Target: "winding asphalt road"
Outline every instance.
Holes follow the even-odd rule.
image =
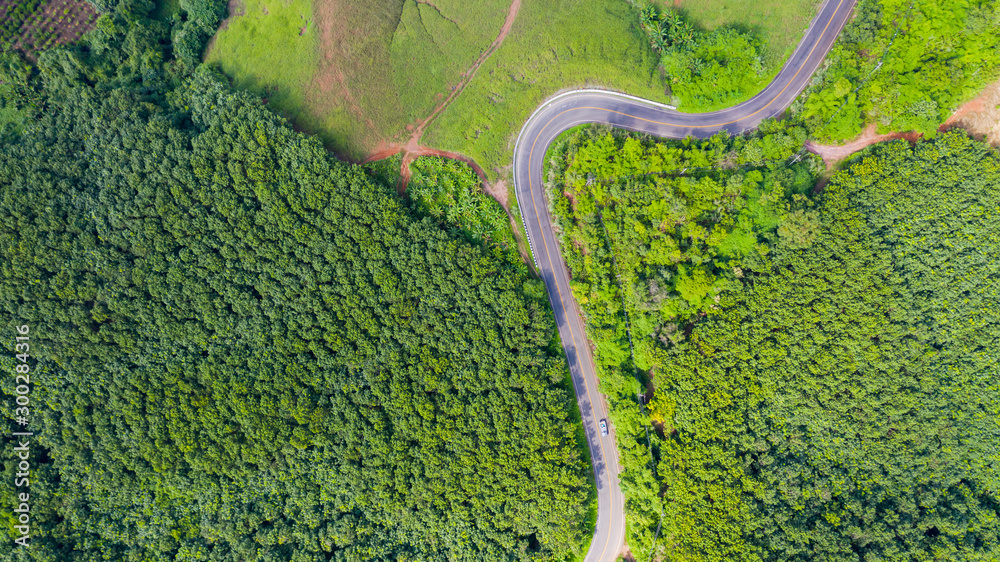
[[[601,90],[578,90],[551,98],[537,109],[522,128],[515,145],[514,166],[515,191],[536,266],[547,288],[571,373],[592,458],[598,494],[597,527],[585,562],[615,561],[623,548],[625,532],[623,501],[618,481],[619,468],[613,430],[608,436],[601,437],[598,422],[607,417],[603,396],[598,391],[595,369],[583,323],[570,289],[568,272],[553,230],[544,193],[542,173],[546,150],[561,133],[580,124],[601,123],[667,138],[708,137],[721,130],[736,134],[755,128],[764,119],[780,115],[802,91],[827,54],[850,15],[856,0],[826,0],[795,51],[774,80],[759,94],[747,102],[716,112],[700,114],[682,114],[656,103],[625,95]]]

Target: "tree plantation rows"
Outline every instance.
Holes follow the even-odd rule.
[[[168,29],[143,17],[145,7],[125,2],[80,47],[43,53],[36,69],[18,79],[31,120],[0,146],[0,309],[5,341],[4,368],[9,372],[15,324],[32,326],[32,545],[28,550],[0,542],[3,559],[59,561],[128,560],[308,561],[329,560],[560,560],[579,553],[587,529],[588,463],[578,449],[565,361],[550,349],[555,324],[534,282],[518,267],[408,211],[391,189],[331,157],[317,141],[294,132],[251,95],[231,92],[217,74],[172,58]],[[13,521],[15,458],[5,456],[0,503],[5,521]],[[5,433],[3,448],[16,446]]]
[[[1000,549],[1000,310],[1000,159],[996,151],[955,132],[911,147],[902,141],[876,146],[835,177],[818,195],[812,195],[808,164],[745,166],[745,154],[760,149],[779,158],[788,153],[766,145],[800,139],[795,128],[768,125],[763,138],[656,143],[631,135],[585,130],[568,137],[555,152],[549,186],[576,295],[584,311],[622,451],[629,545],[637,557],[661,560],[993,560]],[[704,162],[720,164],[713,172],[677,173]],[[648,415],[641,414],[634,393],[646,390]],[[662,509],[662,529],[652,545]],[[636,350],[630,358],[629,330]]]
[[[31,548],[17,547],[18,456],[3,455],[0,508],[9,540],[0,541],[0,559],[25,562],[156,561],[272,562],[580,560],[593,531],[595,490],[572,390],[543,285],[520,262],[510,221],[467,166],[435,158],[415,160],[406,203],[393,188],[399,160],[363,168],[339,161],[200,60],[227,7],[219,0],[181,0],[164,22],[149,19],[155,5],[145,0],[91,0],[101,15],[79,44],[44,50],[31,64],[12,51],[0,55],[0,370],[30,365]],[[823,162],[801,149],[809,136],[852,137],[866,123],[931,133],[952,108],[996,75],[1000,18],[997,1],[934,4],[924,0],[860,0],[855,19],[791,120],[765,122],[751,135],[667,142],[603,127],[582,127],[560,138],[547,155],[546,189],[576,298],[584,313],[619,449],[629,548],[636,561],[996,561],[1000,542],[1000,154],[960,133],[874,146],[818,185]],[[640,26],[661,58],[664,75],[688,109],[726,105],[760,86],[763,45],[750,32],[696,30],[675,12],[642,7]],[[3,384],[2,416],[11,428],[17,416],[12,386]],[[30,357],[15,355],[15,326],[30,325]],[[0,444],[8,452],[21,442],[7,431]]]

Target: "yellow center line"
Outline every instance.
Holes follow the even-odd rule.
[[[573,324],[570,320],[570,310],[566,309],[556,276],[556,270],[552,262],[552,258],[543,231],[542,233],[542,241],[545,248],[545,252],[553,277],[553,284],[556,288],[560,303],[563,304],[565,318],[577,357],[577,365],[581,372],[588,399],[591,405],[591,411],[596,417],[596,407],[592,397],[587,379],[586,373],[581,364],[581,350],[577,343],[573,328]],[[602,439],[598,430],[598,442],[601,452],[601,457],[605,465],[605,471],[608,485],[609,505],[609,523],[614,512],[610,470]],[[530,160],[541,132],[534,139],[529,156],[529,194],[532,185],[530,171]],[[611,525],[609,524],[606,541],[599,559],[603,559],[611,537]],[[536,218],[537,224],[541,225],[537,207],[532,196],[532,205]],[[584,350],[589,353],[589,349]]]
[[[733,120],[715,124],[703,125],[686,125],[643,118],[623,112],[598,107],[584,106],[564,110],[553,117],[540,129],[533,140],[527,165],[528,185],[529,197],[534,190],[531,164],[536,145],[538,141],[554,120],[571,111],[591,109],[611,113],[658,125],[693,128],[718,128],[752,118],[767,109],[785,92],[802,70],[801,64],[792,77],[768,103],[753,113]],[[582,374],[586,393],[591,405],[592,413],[597,416],[595,403],[592,397],[585,370],[582,368],[581,349],[577,342],[573,324],[570,320],[571,312],[563,302],[563,296],[556,278],[556,269],[552,261],[552,253],[549,249],[537,206],[532,196],[531,202],[537,223],[541,232],[541,240],[553,278],[553,283],[560,301],[563,305],[565,317],[574,349],[576,350],[578,365]],[[603,559],[609,545],[611,536],[611,515],[615,512],[609,463],[603,445],[603,441],[598,431],[598,442],[604,464],[608,486],[609,504],[609,526],[605,544],[599,560]],[[837,7],[821,33],[820,39],[824,36],[846,0],[840,0]],[[811,58],[821,41],[816,41],[805,58],[806,62]],[[582,351],[588,354],[589,361],[589,347]],[[580,336],[586,341],[585,333]]]

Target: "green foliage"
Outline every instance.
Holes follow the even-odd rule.
[[[659,59],[638,27],[631,6],[619,0],[547,0],[522,3],[515,22],[504,42],[477,70],[475,76],[452,104],[431,123],[424,138],[425,144],[461,153],[474,159],[490,176],[501,175],[512,160],[513,140],[533,110],[546,98],[561,90],[578,87],[599,86],[627,92],[650,99],[667,102],[657,67]]]
[[[761,43],[755,36],[724,27],[711,33],[698,35],[694,41],[665,49],[661,62],[669,86],[678,100],[678,109],[690,112],[701,112],[717,110],[742,102],[762,90],[773,77],[775,71],[765,67]]]
[[[622,450],[630,545],[639,559],[648,557],[660,507],[666,512],[654,560],[992,560],[1000,547],[1000,449],[1000,360],[994,351],[1000,341],[1000,233],[995,216],[1000,208],[1000,154],[962,135],[948,134],[911,148],[903,142],[880,145],[834,177],[813,207],[792,192],[789,213],[751,212],[754,237],[769,248],[750,259],[720,261],[721,253],[711,255],[710,266],[693,259],[711,247],[690,245],[676,267],[678,297],[649,282],[646,266],[660,237],[636,193],[656,192],[655,202],[675,198],[679,179],[635,177],[630,162],[652,162],[659,149],[631,141],[645,156],[634,160],[626,140],[596,135],[572,141],[557,156],[576,155],[551,186],[570,195],[555,198],[565,251],[597,354]],[[651,371],[655,388],[646,422],[626,391],[634,392],[623,325],[625,311],[631,320],[637,367]],[[698,302],[710,294],[708,273],[728,281],[720,292],[686,322],[655,326],[647,311],[676,310],[662,305],[671,299]],[[585,175],[566,175],[581,165],[587,144],[607,156],[590,165],[625,177],[605,184]],[[602,207],[619,270],[625,309],[595,220],[580,211]],[[698,199],[686,196],[676,215],[698,209]],[[661,431],[651,431],[651,453],[646,447],[642,426],[651,422]],[[753,205],[752,191],[743,192],[745,210]],[[688,152],[713,146],[711,141],[683,149]],[[649,467],[650,453],[656,461],[656,481]],[[727,173],[748,178],[757,171]]]
[[[0,319],[4,326],[30,323],[34,340],[32,530],[30,550],[3,541],[0,558],[42,561],[149,560],[283,561],[352,560],[561,560],[581,554],[590,507],[587,460],[580,455],[565,362],[551,346],[554,323],[530,278],[522,270],[407,210],[395,195],[357,168],[334,160],[317,141],[294,132],[251,95],[231,93],[220,77],[172,58],[169,27],[145,17],[140,5],[123,3],[100,19],[85,49],[61,49],[40,56],[37,89],[46,109],[0,147]],[[0,513],[6,523],[12,517],[13,459],[4,458]]]
[[[699,31],[676,11],[670,10],[659,11],[650,4],[639,10],[640,27],[646,32],[652,48],[662,55],[660,63],[665,79],[674,96],[674,102],[681,111],[700,112],[716,110],[741,102],[760,91],[773,76],[773,70],[765,65],[763,46],[755,35],[724,27],[708,32]]]
[[[801,112],[814,133],[827,140],[843,140],[858,135],[867,121],[877,123],[879,132],[913,130],[930,136],[961,103],[972,97],[1000,73],[1000,3],[995,0],[980,2],[936,2],[929,0],[861,0],[856,9],[857,16],[848,24],[828,58],[827,68],[809,91]]]
[[[787,59],[798,44],[811,20],[817,13],[818,4],[813,0],[713,0],[701,2],[681,2],[678,10],[698,29],[709,32],[728,27],[750,32],[761,40],[766,68],[777,69]],[[653,0],[665,7],[674,7],[674,0]]]
[[[434,157],[420,157],[410,164],[411,179],[407,187],[407,194],[419,213],[428,215],[436,219],[442,224],[456,229],[471,242],[485,245],[492,249],[499,259],[515,264],[523,263],[520,256],[508,216],[498,202],[483,192],[481,180],[470,166],[457,160]]]
[[[789,167],[788,160],[803,146],[805,131],[781,123],[765,122],[758,136],[730,138],[720,134],[706,141],[654,142],[648,138],[592,127],[563,136],[549,152],[550,172],[546,183],[564,253],[573,278],[573,291],[583,310],[590,338],[595,344],[602,390],[608,397],[622,456],[622,484],[629,523],[627,543],[640,558],[648,556],[663,505],[650,467],[651,457],[663,458],[661,439],[647,444],[647,419],[641,416],[634,398],[641,385],[632,374],[637,367],[643,380],[663,367],[663,350],[686,341],[684,326],[718,307],[719,300],[740,287],[744,269],[764,269],[772,248],[781,243],[777,230],[795,210],[810,204],[798,194],[811,187],[816,167],[812,158]],[[650,406],[653,419],[664,420],[676,406],[662,400]],[[629,334],[634,345],[634,358],[630,357]]]
[[[816,242],[806,248],[779,247],[770,270],[737,292],[725,294],[721,310],[694,324],[687,342],[666,350],[654,400],[677,406],[663,422],[670,429],[659,470],[668,487],[665,542],[679,545],[672,560],[808,560],[820,553],[829,560],[992,560],[1000,546],[1000,502],[997,498],[1000,403],[997,354],[1000,239],[994,216],[1000,202],[1000,160],[996,152],[959,134],[910,147],[901,142],[879,147],[833,178],[818,207]]]
[[[243,3],[242,13],[234,14],[225,29],[208,31],[216,34],[211,48],[205,55],[206,62],[216,65],[234,80],[235,86],[259,94],[266,99],[271,107],[299,122],[301,113],[316,70],[316,58],[319,47],[312,3],[308,0],[281,1],[259,0],[247,0]],[[202,54],[200,48],[194,58],[200,61]],[[334,96],[334,92],[324,92],[324,96]],[[313,132],[316,127],[306,127]]]
[[[24,1],[8,3],[0,12],[0,22],[2,22],[2,27],[0,27],[0,52],[11,49],[16,41],[20,38],[22,26],[28,21],[33,18],[42,6],[41,0],[26,0]]]
[[[299,127],[321,135],[329,147],[358,160],[374,150],[378,143],[402,133],[407,126],[426,118],[459,81],[499,33],[510,3],[505,0],[470,2],[459,0],[441,0],[433,2],[361,0],[336,5],[306,1],[248,0],[244,12],[233,18],[226,29],[219,31],[207,58],[236,80],[240,87],[261,93],[273,107],[291,117]]]

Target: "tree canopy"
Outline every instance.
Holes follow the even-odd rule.
[[[125,2],[103,17],[84,45],[45,53],[22,84],[37,100],[22,131],[11,131],[0,149],[0,314],[3,326],[31,325],[33,358],[32,547],[20,549],[7,540],[0,548],[4,558],[38,560],[560,560],[577,553],[587,534],[588,465],[578,447],[565,361],[551,349],[553,318],[524,271],[410,211],[391,190],[329,155],[318,141],[294,132],[254,96],[231,92],[224,80],[204,67],[194,71],[170,49],[166,27],[144,18],[141,8]],[[12,521],[14,478],[3,478],[0,495],[4,519]],[[4,474],[13,475],[14,460],[4,458]],[[6,334],[4,360],[8,361],[13,334]]]
[[[567,141],[550,180],[564,251],[574,276],[574,292],[582,306],[623,451],[623,485],[630,524],[628,542],[638,556],[666,560],[992,560],[1000,546],[1000,312],[1000,156],[991,148],[955,132],[911,147],[902,141],[875,147],[836,175],[818,196],[796,197],[795,167],[773,166],[757,171],[737,168],[742,151],[717,138],[703,143],[659,143],[592,133]],[[726,161],[730,163],[699,178],[668,173],[701,158]],[[634,398],[642,382],[649,402],[643,415]],[[655,550],[652,544],[661,509],[664,514]]]
[[[876,123],[880,132],[913,130],[931,136],[955,109],[1000,75],[1000,2],[993,0],[978,2],[938,2],[931,0],[860,0],[852,21],[848,23],[830,54],[825,68],[811,86],[801,108],[803,117],[815,133],[828,140],[848,139],[860,133],[866,123]]]

